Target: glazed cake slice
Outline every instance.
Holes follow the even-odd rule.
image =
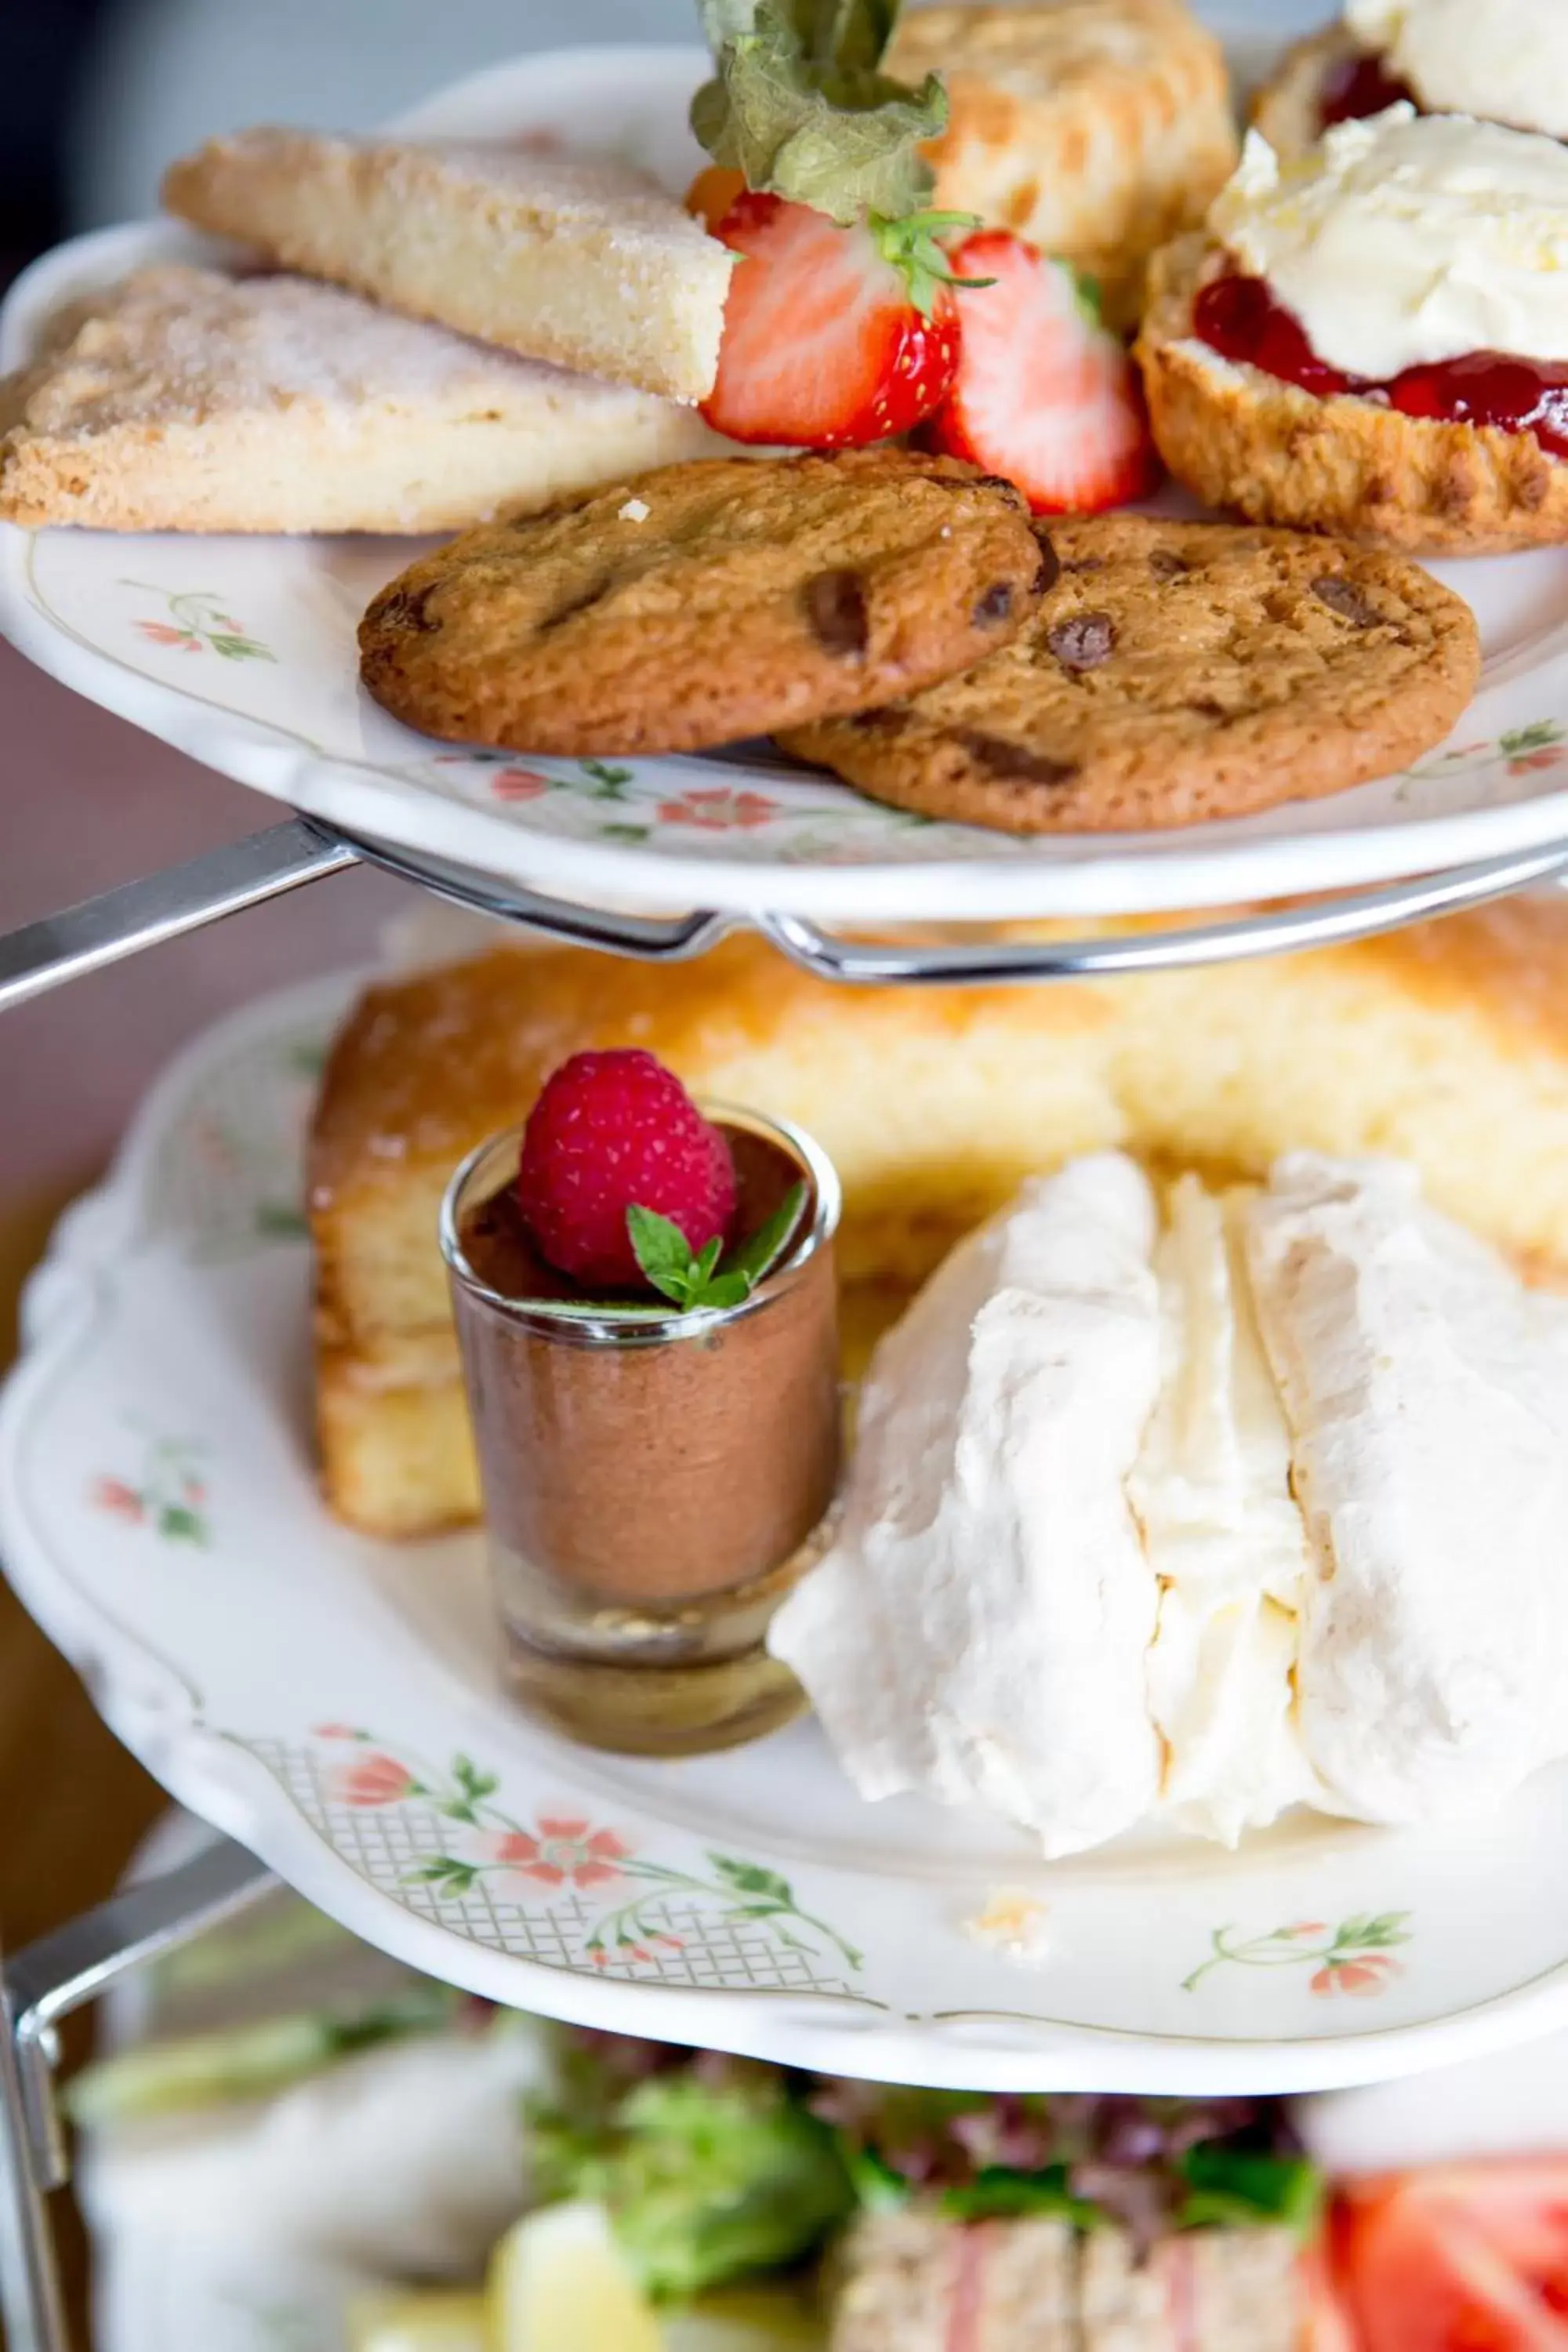
[[[732,257],[647,174],[616,162],[567,159],[521,144],[434,144],[261,128],[214,141],[170,169],[162,192],[168,208],[204,229],[244,241],[280,266],[349,287],[388,305],[521,354],[690,404],[712,390]]]
[[[118,530],[412,533],[461,529],[498,514],[530,510],[624,473],[727,447],[687,408],[627,388],[584,379],[388,312],[338,289],[288,276],[235,279],[213,270],[172,267],[143,270],[64,319],[34,368],[0,384],[0,517],[28,527],[71,524]]]

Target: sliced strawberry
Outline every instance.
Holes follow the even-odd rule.
[[[960,362],[950,397],[927,431],[932,445],[1015,482],[1037,513],[1089,513],[1131,501],[1153,488],[1159,469],[1136,377],[1122,341],[1100,323],[1072,270],[1005,231],[983,231],[965,239],[951,255],[962,335]]]
[[[1568,2167],[1560,2160],[1441,2168],[1354,2184],[1337,2200],[1330,2232],[1333,2278],[1363,2352],[1568,2352],[1564,2287],[1568,2280]]]
[[[701,412],[713,428],[738,441],[831,449],[860,446],[910,431],[940,405],[952,380],[958,352],[954,295],[932,233],[952,216],[927,215],[896,223],[867,222],[842,227],[825,214],[773,195],[747,193],[734,203],[711,233],[742,256],[728,294],[717,382]]]

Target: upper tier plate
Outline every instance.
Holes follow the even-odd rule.
[[[857,1800],[810,1721],[723,1758],[666,1766],[594,1756],[532,1726],[502,1692],[477,1537],[394,1547],[353,1535],[326,1515],[314,1483],[307,1374],[310,1266],[300,1218],[300,1139],[322,1048],[348,991],[341,982],[294,992],[235,1016],[186,1054],[153,1097],[107,1189],[73,1213],[27,1298],[26,1353],[0,1405],[0,1551],[22,1599],[85,1675],[111,1726],[168,1788],[361,1936],[427,1972],[528,2010],[840,2072],[948,2085],[1218,2094],[1327,2086],[1415,2072],[1568,2022],[1568,1767],[1541,1775],[1496,1817],[1445,1831],[1382,1832],[1302,1814],[1230,1855],[1208,1845],[1149,1834],[1066,1864],[1044,1865],[1026,1837],[978,1812]],[[974,1932],[1000,1895],[1019,1900],[1041,1946],[1027,1967]]]
[[[1476,605],[1488,652],[1483,688],[1450,744],[1406,774],[1319,802],[1164,835],[1074,836],[1027,843],[898,813],[765,755],[588,761],[451,752],[405,730],[369,701],[358,686],[354,629],[369,596],[428,541],[142,537],[0,529],[0,626],[27,656],[68,685],[213,768],[349,830],[590,904],[789,913],[841,922],[956,921],[1169,911],[1372,884],[1568,838],[1568,552],[1438,567]],[[701,159],[686,125],[687,102],[707,63],[698,49],[624,48],[559,52],[500,67],[437,96],[408,121],[419,132],[479,136],[547,128],[582,149],[629,152],[680,190]],[[79,239],[45,257],[16,284],[0,317],[0,368],[21,364],[59,303],[150,258],[206,250],[177,226],[147,224]]]

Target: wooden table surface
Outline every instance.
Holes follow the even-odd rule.
[[[0,1944],[14,1951],[109,1895],[139,1841],[168,1800],[104,1727],[73,1673],[0,1582]],[[50,1227],[68,1197],[89,1179],[86,1171],[77,1184],[0,1204],[0,1368],[9,1363],[15,1349],[17,1297],[26,1273],[41,1255]],[[53,2200],[53,2215],[77,2343],[86,2346],[87,2255],[82,2231],[68,2196]],[[85,2021],[69,2039],[79,2049]]]

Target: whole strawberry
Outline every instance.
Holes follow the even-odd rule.
[[[772,194],[745,193],[735,201],[710,232],[742,257],[729,289],[716,383],[701,412],[711,427],[737,441],[831,450],[866,445],[911,430],[939,406],[950,388],[959,356],[952,273],[938,237],[945,231],[972,225],[971,215],[921,212],[895,221],[871,215],[843,226],[825,213]]]
[[[647,1286],[628,1227],[628,1212],[636,1206],[671,1222],[694,1253],[726,1237],[736,1209],[736,1183],[730,1150],[722,1135],[702,1117],[679,1080],[650,1054],[638,1048],[581,1053],[559,1067],[543,1087],[525,1126],[517,1181],[518,1205],[542,1257],[590,1290],[644,1292]]]

